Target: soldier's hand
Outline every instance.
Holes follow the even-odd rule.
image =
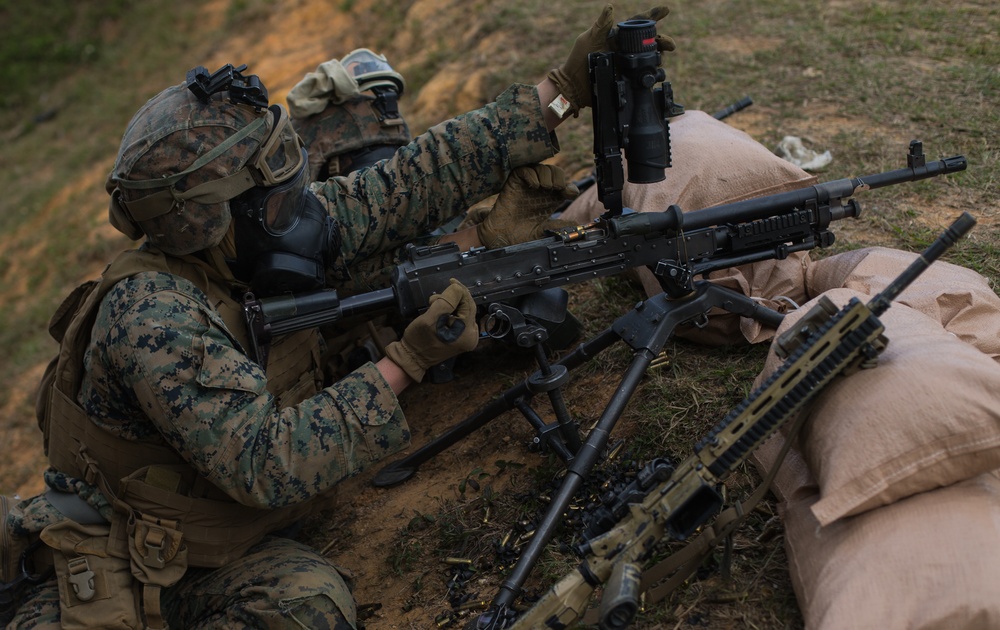
[[[552,165],[536,164],[516,168],[507,179],[491,210],[477,226],[477,233],[482,244],[487,248],[492,249],[543,238],[546,229],[550,230],[573,225],[569,222],[549,218],[564,201],[575,198],[579,193],[575,185],[569,181],[562,169]]]
[[[401,340],[386,345],[386,355],[415,381],[421,381],[427,369],[459,354],[473,350],[478,342],[479,332],[475,317],[476,307],[473,299],[467,288],[454,278],[442,293],[430,297],[428,310],[412,321],[405,329]]]
[[[497,195],[493,195],[478,202],[468,209],[465,217],[456,229],[456,232],[464,229],[478,226],[492,210],[496,202]]]
[[[591,106],[592,97],[588,57],[590,53],[610,51],[614,50],[614,37],[617,31],[613,6],[608,4],[589,30],[578,36],[565,63],[557,69],[551,71],[548,76],[555,84],[564,98],[569,102],[569,111],[576,116],[580,109]],[[665,6],[658,6],[628,19],[652,20],[657,22],[669,14],[669,8]],[[672,51],[676,48],[673,39],[659,33],[656,37],[657,50],[662,51]]]

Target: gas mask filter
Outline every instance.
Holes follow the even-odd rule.
[[[325,282],[325,269],[337,256],[340,248],[339,233],[334,222],[320,202],[308,188],[308,171],[303,160],[302,166],[292,179],[272,187],[255,187],[231,201],[235,233],[237,259],[229,264],[237,279],[248,283],[255,294],[265,297],[284,293],[309,291],[321,288]]]

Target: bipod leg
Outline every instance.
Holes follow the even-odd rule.
[[[377,473],[373,480],[374,485],[381,487],[389,487],[407,480],[418,470],[419,466],[493,420],[500,415],[515,408],[532,395],[532,380],[537,375],[532,375],[519,384],[509,389],[464,420],[450,428],[444,433],[407,456],[389,464]],[[618,334],[609,328],[589,340],[580,344],[575,350],[554,364],[571,371],[592,359],[619,339]],[[555,447],[556,452],[565,458],[570,453],[560,453],[559,447]]]
[[[550,503],[542,520],[536,527],[534,535],[499,590],[490,607],[467,627],[488,630],[505,627],[504,622],[530,573],[581,485],[606,448],[612,431],[652,361],[659,353],[679,325],[705,315],[715,306],[777,326],[781,320],[781,315],[734,291],[703,281],[694,283],[692,292],[682,298],[670,299],[662,293],[645,300],[614,322],[610,329],[635,352],[633,360],[600,418],[568,467],[562,484]]]
[[[544,517],[537,527],[528,545],[521,554],[515,567],[501,585],[491,607],[480,619],[480,624],[484,622],[488,624],[512,606],[529,574],[557,528],[562,516],[585,479],[602,455],[609,441],[610,434],[656,353],[643,349],[637,351],[626,373],[599,420],[591,431],[567,469],[567,473],[558,491],[552,499]],[[490,625],[479,625],[486,628]]]

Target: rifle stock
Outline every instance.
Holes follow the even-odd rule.
[[[867,305],[855,298],[839,310],[824,297],[796,328],[783,335],[778,345],[788,355],[784,364],[694,446],[694,452],[664,481],[651,489],[643,500],[628,505],[627,510],[611,528],[580,545],[577,550],[584,562],[558,582],[510,628],[563,628],[582,617],[586,602],[598,585],[607,584],[600,611],[602,629],[627,628],[638,609],[639,579],[634,576],[637,567],[652,555],[656,543],[665,538],[685,540],[721,509],[723,501],[716,489],[751,452],[795,414],[837,376],[864,367],[872,367],[887,342],[879,316],[890,306],[890,301],[975,224],[975,219],[965,212],[917,259]]]
[[[965,170],[967,163],[963,155],[926,163],[921,143],[912,141],[905,168],[856,178],[840,179],[801,189],[685,213],[675,205],[659,213],[635,213],[602,219],[531,242],[490,250],[479,248],[463,252],[452,243],[426,247],[408,246],[406,259],[393,270],[392,287],[341,299],[333,288],[307,294],[264,297],[246,296],[244,306],[254,358],[266,366],[266,347],[272,336],[332,323],[352,317],[394,310],[409,320],[427,308],[431,296],[444,290],[452,277],[468,287],[477,305],[483,306],[574,283],[617,274],[634,267],[647,266],[655,273],[669,294],[683,295],[690,292],[693,277],[716,270],[768,259],[783,259],[793,252],[828,246],[834,242],[831,222],[860,215],[860,206],[853,196],[858,192]]]

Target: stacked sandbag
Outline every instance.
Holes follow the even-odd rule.
[[[968,269],[938,261],[920,276],[881,317],[889,342],[876,367],[834,380],[803,412],[809,414],[772,487],[782,505],[791,578],[807,628],[1000,628],[1000,407],[1000,367],[996,353],[1000,330],[1000,300],[982,277]],[[806,277],[811,296],[825,295],[840,307],[852,297],[868,302],[914,259],[915,254],[871,247],[813,262]],[[786,436],[777,434],[752,455],[761,474],[771,469]],[[787,316],[777,334],[789,329],[816,301]],[[757,384],[781,364],[772,352]]]
[[[939,261],[929,267],[897,298],[895,302],[909,306],[937,320],[948,331],[994,359],[1000,358],[1000,299],[983,276],[971,269]],[[834,288],[848,288],[872,296],[880,291],[910,264],[918,256],[913,253],[881,247],[870,247],[836,255],[811,263],[806,272],[806,293],[812,297]]]

